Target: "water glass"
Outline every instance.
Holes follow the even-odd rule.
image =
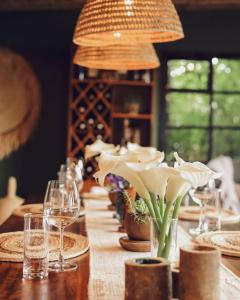
[[[49,254],[48,247],[48,228],[47,219],[45,215],[41,214],[36,214],[28,213],[24,215],[24,251],[23,274],[23,279],[45,279],[48,275],[48,252]]]
[[[215,189],[214,194],[214,195],[208,203],[206,210],[205,220],[206,222],[208,231],[212,231],[221,230],[221,189]]]

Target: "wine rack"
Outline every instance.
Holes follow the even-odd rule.
[[[67,156],[70,157],[80,158],[84,156],[84,150],[86,145],[91,144],[98,138],[102,139],[104,142],[111,143],[120,144],[124,135],[126,122],[135,126],[139,126],[139,132],[142,132],[142,137],[141,144],[150,145],[150,140],[151,122],[152,116],[151,112],[152,82],[146,82],[140,78],[141,73],[134,76],[131,72],[126,73],[127,78],[113,78],[114,73],[104,71],[104,76],[109,75],[109,77],[102,78],[97,72],[95,79],[87,76],[87,69],[72,65],[72,69],[68,115],[68,131]],[[97,166],[95,159],[85,162],[85,178],[91,177]],[[140,106],[139,112],[129,111],[129,107],[136,110],[136,104],[132,104],[133,99],[137,99]],[[142,71],[142,75],[147,75]]]

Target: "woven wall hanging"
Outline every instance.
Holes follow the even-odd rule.
[[[36,76],[31,67],[23,57],[7,49],[0,49],[0,159],[8,155],[12,152],[17,149],[28,140],[31,135],[33,130],[37,123],[41,104],[40,87]]]

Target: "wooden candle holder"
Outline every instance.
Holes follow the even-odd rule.
[[[158,258],[140,258],[138,259],[129,260],[125,262],[125,300],[154,300],[159,299],[164,300],[168,300],[172,299],[172,283],[170,265],[166,260]]]
[[[180,248],[180,272],[179,285],[180,300],[220,300],[219,291],[220,255],[220,252],[217,248],[204,245],[189,245]]]

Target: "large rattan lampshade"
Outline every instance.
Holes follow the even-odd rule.
[[[133,70],[150,69],[157,68],[160,64],[160,63],[155,50],[152,44],[137,44],[133,45],[116,45],[100,47],[92,47],[82,46],[78,47],[73,60],[74,63],[85,67],[92,68],[110,70]]]
[[[115,44],[143,43],[168,42],[177,40],[184,37],[181,23],[179,17],[171,0],[88,0],[84,6],[77,22],[74,35],[73,40],[77,45],[96,46]]]

